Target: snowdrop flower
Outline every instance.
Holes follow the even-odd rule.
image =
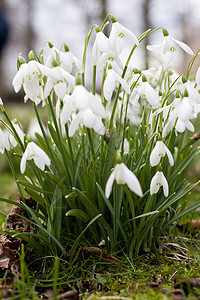
[[[169,193],[169,188],[168,183],[163,173],[164,172],[158,171],[157,172],[153,178],[152,179],[150,185],[150,194],[152,195],[158,193],[159,190],[161,186],[163,187],[163,191],[166,198],[167,197]]]
[[[78,128],[80,124],[83,125],[84,125],[88,128],[93,128],[98,134],[103,135],[105,134],[105,128],[100,117],[94,114],[90,108],[86,108],[88,109],[81,111],[75,116],[70,125],[69,130],[69,135],[70,137],[74,135],[75,132]]]
[[[107,74],[106,78],[104,82],[103,91],[104,96],[107,101],[111,99],[113,91],[114,91],[116,82],[117,81],[121,84],[123,88],[126,92],[128,94],[130,94],[130,88],[126,81],[112,69],[109,69],[107,73]]]
[[[164,143],[161,141],[157,141],[155,146],[152,152],[151,151],[150,159],[150,163],[152,167],[153,167],[159,164],[161,159],[161,157],[163,157],[167,154],[169,161],[170,165],[173,166],[174,164],[174,162],[173,157],[171,153]]]
[[[46,66],[45,66],[34,60],[32,60],[27,63],[22,64],[14,77],[12,82],[14,89],[16,93],[20,91],[22,84],[26,95],[26,98],[30,98],[33,101],[35,101],[37,97],[40,92],[40,81],[42,80],[43,76],[51,77],[55,79],[56,81],[56,76],[52,70]]]
[[[22,143],[24,143],[24,133],[19,125],[20,124],[15,124],[15,122],[11,122],[13,123],[13,127],[14,127]],[[10,143],[11,143],[13,147],[16,147],[17,146],[17,142],[15,137],[14,136],[10,134],[9,137]]]
[[[70,51],[69,50],[67,46],[65,44],[65,52],[59,50],[55,47],[52,47],[47,58],[46,65],[50,67],[54,66],[53,65],[53,61],[57,61],[59,57],[59,60],[61,61],[58,62],[60,67],[64,70],[69,73],[72,73],[73,66],[76,65],[79,71],[80,69],[81,71],[81,63],[79,59]]]
[[[161,56],[165,65],[169,65],[173,58],[175,52],[177,52],[177,45],[181,47],[184,51],[191,55],[193,55],[194,54],[190,47],[184,43],[173,38],[168,34],[167,30],[163,29],[163,36],[164,34],[163,42],[162,44],[154,45],[149,45],[148,44],[147,49],[151,51],[161,50]]]
[[[163,129],[162,136],[162,137],[166,137],[166,136],[171,129],[172,131],[172,129],[175,124],[175,127],[176,131],[181,133],[185,131],[186,128],[191,131],[193,132],[194,131],[194,127],[190,120],[196,116],[197,110],[196,112],[197,107],[194,102],[193,102],[187,97],[182,98],[182,102],[180,98],[176,102],[175,104],[176,106],[170,113],[168,120]]]
[[[65,71],[61,68],[58,66],[52,69],[55,75],[56,79],[55,81],[55,78],[48,77],[44,90],[44,97],[47,98],[53,87],[58,98],[63,99],[67,91],[67,84],[68,82],[70,86],[73,87],[75,86],[75,78],[69,73]]]
[[[119,23],[113,18],[112,19],[112,26],[111,31],[109,37],[110,45],[111,49],[116,51],[119,55],[122,51],[123,49],[124,40],[130,40],[130,41],[134,46],[134,44],[139,45],[139,42],[136,36],[128,29],[123,26]]]
[[[0,129],[0,154],[1,152],[3,154],[6,148],[7,151],[11,150],[10,149],[9,136],[8,132],[5,132]]]
[[[112,188],[115,179],[118,185],[119,184],[127,184],[127,185],[131,191],[132,191],[136,194],[141,197],[143,196],[143,192],[142,191],[141,186],[138,179],[137,178],[134,174],[134,173],[129,170],[124,163],[117,163],[113,171],[107,181],[105,189],[105,194],[106,198],[109,198]]]
[[[160,103],[159,100],[159,96],[158,94],[152,86],[146,81],[144,83],[143,81],[138,92],[142,98],[147,100],[153,108],[154,108],[158,107]]]
[[[90,108],[93,113],[105,119],[106,115],[105,109],[99,98],[88,91],[85,87],[81,85],[77,85],[74,89],[72,95],[67,95],[63,98],[63,102],[64,104],[62,110],[60,114],[61,123],[65,125],[69,119],[73,111],[77,109],[80,111],[84,111],[88,108]]]
[[[100,53],[102,52],[104,53],[109,51],[110,43],[109,45],[109,40],[104,34],[102,31],[100,31],[96,33],[96,37],[93,45],[92,52],[93,61],[93,65],[97,65],[98,62],[100,57]]]
[[[27,146],[25,151],[22,157],[20,165],[20,170],[22,174],[24,173],[26,168],[26,164],[27,160],[29,160],[33,159],[37,167],[43,171],[44,171],[45,167],[45,165],[49,167],[51,164],[51,162],[49,158],[45,152],[38,146],[33,142],[29,142]]]

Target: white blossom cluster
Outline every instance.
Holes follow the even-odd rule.
[[[80,60],[68,50],[62,52],[54,47],[50,48],[49,56],[44,64],[34,60],[22,64],[13,80],[13,85],[16,93],[23,87],[25,94],[25,102],[29,99],[37,105],[41,103],[45,106],[45,101],[54,89],[57,99],[56,114],[62,126],[68,125],[68,134],[71,138],[80,127],[93,128],[95,132],[103,136],[108,129],[105,120],[109,120],[113,104],[114,96],[120,85],[119,98],[124,99],[118,103],[118,116],[121,111],[121,122],[126,117],[130,122],[136,125],[140,123],[142,104],[151,108],[151,112],[148,125],[152,128],[155,117],[160,116],[159,126],[163,129],[159,139],[155,141],[155,145],[151,153],[149,162],[152,167],[161,166],[162,159],[166,154],[172,167],[174,163],[172,154],[163,141],[173,128],[177,134],[186,130],[194,131],[194,127],[191,121],[200,111],[200,95],[198,91],[200,80],[200,68],[197,72],[195,81],[183,80],[177,73],[169,71],[170,62],[177,51],[177,47],[180,47],[189,54],[193,54],[192,50],[185,44],[169,36],[167,32],[163,32],[164,37],[162,43],[158,45],[150,45],[146,48],[151,51],[160,51],[160,57],[163,63],[160,67],[151,68],[147,70],[140,71],[128,68],[126,74],[120,56],[124,49],[126,41],[133,46],[137,47],[140,42],[132,32],[113,19],[110,35],[107,37],[99,27],[96,31],[96,36],[92,50],[92,58],[93,64],[99,72],[104,72],[104,80],[102,84],[102,96],[90,91],[77,81],[73,71],[75,66],[77,73],[81,76],[83,70]],[[143,194],[139,181],[132,171],[128,169],[124,163],[118,161],[106,184],[105,192],[106,198],[110,196],[114,180],[119,184],[127,184],[130,190],[142,198]],[[45,165],[49,167],[51,163],[47,154],[34,143],[29,142],[21,160],[21,173],[25,172],[27,160],[33,159],[38,168],[44,171]],[[170,194],[167,180],[160,167],[152,179],[150,186],[150,195],[157,193],[162,185],[165,198]],[[10,142],[14,148],[17,142],[11,135],[0,130],[1,139],[0,146],[0,151],[10,150]],[[162,95],[167,93],[167,87],[160,79],[164,71],[168,73],[168,81],[166,85],[173,85],[173,95],[177,94],[173,99],[169,97],[164,101]],[[15,129],[24,145],[24,134],[19,124],[13,124]],[[154,128],[159,135],[160,129]]]

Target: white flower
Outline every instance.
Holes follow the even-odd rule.
[[[65,52],[61,51],[54,47],[53,46],[50,50],[49,55],[47,58],[46,65],[52,67],[52,64],[53,60],[57,61],[58,56],[59,58],[59,66],[63,69],[69,73],[72,73],[73,65],[76,65],[79,71],[80,69],[81,71],[81,63],[79,59],[75,56],[73,54],[71,51],[67,51]]]
[[[69,73],[64,70],[58,66],[56,67],[55,67],[51,70],[54,72],[56,79],[52,78],[53,77],[48,77],[44,90],[44,97],[47,98],[53,87],[58,98],[63,99],[67,91],[67,83],[72,87],[76,86],[75,85],[75,78]]]
[[[100,117],[93,113],[91,109],[89,108],[86,109],[79,112],[74,118],[71,123],[69,129],[69,135],[70,137],[74,135],[75,132],[78,128],[80,124],[83,125],[84,125],[89,128],[93,128],[98,134],[103,135],[105,134],[105,128]]]
[[[64,104],[60,115],[61,123],[65,125],[69,119],[73,111],[77,109],[80,111],[87,110],[85,109],[90,108],[94,114],[103,118],[105,118],[106,114],[105,109],[99,98],[88,91],[85,87],[81,85],[77,85],[74,89],[72,95],[67,95],[63,98],[63,102]]]
[[[130,88],[126,81],[112,69],[109,69],[107,73],[106,80],[105,78],[103,89],[103,93],[106,100],[110,100],[112,96],[112,94],[115,88],[116,81],[118,81],[126,92],[128,94],[130,94]]]
[[[45,165],[49,167],[51,164],[51,162],[47,154],[38,146],[33,142],[29,142],[31,143],[28,143],[27,147],[22,157],[20,165],[20,170],[22,174],[24,173],[26,168],[26,164],[27,160],[29,160],[33,159],[37,167],[43,171],[44,171],[45,167]]]
[[[150,163],[152,167],[153,167],[159,164],[161,159],[161,157],[164,157],[166,153],[167,154],[169,161],[169,162],[173,167],[174,163],[173,157],[171,153],[164,143],[161,141],[157,141],[155,146],[152,152],[151,151],[150,159]]]
[[[13,79],[12,83],[14,87],[16,93],[20,91],[22,84],[26,95],[26,97],[32,99],[30,100],[35,101],[37,97],[40,92],[40,81],[42,81],[43,76],[50,76],[56,80],[55,75],[53,71],[49,68],[39,63],[34,60],[32,60],[27,63],[22,64]]]
[[[169,188],[168,183],[163,173],[164,172],[157,171],[157,172],[153,178],[152,179],[150,185],[150,194],[153,195],[151,194],[156,194],[159,190],[161,186],[163,187],[163,191],[166,198],[167,197],[169,193]]]
[[[20,124],[15,124],[13,121],[13,126],[15,129],[22,143],[24,143],[24,133],[19,125]],[[12,136],[10,133],[9,138],[10,142],[14,148],[15,147],[17,146],[17,141],[15,137],[13,136],[14,134],[14,132]]]
[[[200,106],[198,102],[197,104],[198,99],[195,94],[194,98],[185,97],[181,100],[180,98],[176,98],[173,102],[170,107],[173,108],[174,106],[174,110],[169,111],[169,117],[163,129],[162,136],[162,137],[166,137],[169,131],[175,126],[176,131],[181,133],[185,131],[186,128],[191,131],[194,132],[194,127],[190,119],[196,118],[197,115],[200,110]]]
[[[162,44],[154,45],[149,45],[148,44],[147,49],[151,51],[161,50],[161,56],[165,65],[169,65],[173,57],[175,52],[177,52],[177,45],[181,47],[184,51],[191,55],[193,55],[194,54],[190,47],[184,43],[175,39],[168,35],[166,36],[164,36]]]
[[[104,53],[109,51],[109,47],[110,47],[109,43],[109,39],[106,37],[102,31],[98,32],[97,32],[94,44],[93,43],[92,53],[93,61],[93,65],[97,65],[98,62],[100,57],[100,53],[102,52]]]
[[[107,181],[105,189],[105,194],[106,198],[109,198],[112,188],[115,179],[118,185],[119,184],[127,184],[127,185],[131,191],[132,191],[136,194],[141,197],[143,196],[143,192],[142,191],[141,186],[138,179],[137,178],[134,174],[134,173],[129,170],[124,163],[119,163],[118,165],[117,163],[113,171]]]
[[[128,29],[123,26],[119,23],[117,22],[113,22],[112,25],[111,31],[109,37],[110,45],[111,49],[116,51],[119,55],[122,52],[123,48],[124,40],[128,40],[132,43],[132,47],[134,44],[139,45],[139,42],[136,36]]]
[[[5,149],[9,151],[10,149],[9,136],[8,132],[5,132],[0,129],[0,153],[2,153],[3,154],[5,150]]]
[[[139,91],[138,91],[141,97],[145,99],[150,103],[153,108],[154,108],[158,107],[160,103],[159,102],[159,96],[158,94],[151,85],[147,82],[142,82],[140,87]]]

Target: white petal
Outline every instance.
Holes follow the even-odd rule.
[[[66,95],[63,100],[64,100],[64,104],[62,109],[61,112],[60,116],[61,124],[65,125],[69,119],[74,109],[71,96],[67,95]]]
[[[28,79],[26,79],[23,85],[24,89],[25,92],[28,97],[33,101],[34,101],[37,96],[37,95],[39,91],[39,80],[37,76],[32,76],[30,80]]]
[[[63,99],[66,93],[66,83],[64,82],[59,82],[58,84],[54,85],[54,89],[56,94],[58,97],[58,98]]]
[[[20,170],[22,174],[24,174],[26,167],[27,156],[27,152],[25,151],[22,157],[20,164]]]
[[[79,112],[72,121],[69,128],[69,137],[73,136],[76,130],[78,129],[80,121],[81,116],[80,112]]]
[[[159,190],[161,185],[157,184],[160,176],[159,176],[158,172],[159,173],[158,171],[152,179],[150,185],[150,194],[153,195],[151,194],[156,194]]]
[[[169,149],[165,146],[166,147],[165,150],[169,160],[170,165],[173,166],[174,164],[173,156],[172,155]]]
[[[156,51],[161,49],[162,48],[162,44],[159,44],[155,45],[149,45],[145,48],[147,48],[147,50],[152,51]]]
[[[170,37],[173,41],[177,43],[184,51],[191,55],[195,55],[194,54],[191,48],[186,44],[171,37]]]
[[[161,159],[160,150],[158,142],[157,142],[154,148],[151,153],[150,158],[150,163],[152,167],[153,167],[159,164]]]
[[[163,188],[163,190],[165,197],[168,197],[169,192],[169,188],[168,183],[163,173],[161,172],[160,171],[161,175],[161,181]]]
[[[105,194],[106,198],[109,198],[111,192],[115,177],[115,169],[111,174],[107,181],[105,189]]]
[[[123,164],[121,164],[124,170],[125,178],[126,183],[130,190],[136,194],[137,195],[141,197],[143,196],[142,188],[141,187],[140,183],[138,179],[133,172],[132,172],[127,168],[125,164],[121,163]]]

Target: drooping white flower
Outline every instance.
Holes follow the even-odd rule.
[[[165,65],[169,65],[172,60],[174,55],[177,51],[177,46],[181,47],[184,51],[191,55],[193,55],[194,54],[190,47],[184,43],[175,39],[168,35],[167,35],[163,37],[163,42],[162,44],[152,45],[148,45],[147,48],[148,50],[153,51],[160,50],[161,52],[161,56]]]
[[[199,112],[197,103],[191,101],[188,97],[184,97],[182,100],[178,98],[175,104],[175,108],[170,112],[169,117],[163,129],[162,136],[162,137],[166,137],[166,136],[171,129],[175,126],[176,131],[181,133],[185,131],[186,128],[191,131],[193,132],[194,131],[194,127],[190,120],[196,116],[197,112]]]
[[[116,82],[119,82],[124,90],[125,90],[127,94],[130,94],[130,88],[127,82],[119,75],[112,69],[109,69],[107,73],[106,79],[105,79],[103,88],[103,92],[104,96],[107,101],[111,99],[113,91],[114,91]]]
[[[142,83],[139,90],[138,91],[138,92],[142,98],[146,99],[151,105],[154,108],[158,107],[160,103],[159,100],[159,96],[158,94],[152,86],[147,82],[142,82]]]
[[[109,45],[109,40],[104,34],[102,31],[100,31],[96,33],[96,37],[93,45],[92,52],[93,61],[93,65],[97,65],[98,61],[99,61],[100,55],[102,52],[105,53],[109,51],[110,43]]]
[[[49,52],[46,63],[47,66],[52,67],[53,65],[53,61],[57,61],[59,57],[59,66],[64,70],[69,73],[72,73],[73,66],[75,65],[78,69],[79,70],[81,70],[81,63],[79,59],[70,51],[69,50],[64,52],[59,50],[55,47],[52,47]]]
[[[81,110],[74,118],[71,123],[69,129],[69,135],[70,137],[74,135],[75,131],[78,129],[79,125],[84,125],[88,128],[93,128],[98,134],[103,135],[105,134],[105,128],[103,123],[100,117],[93,113],[91,109],[89,108],[84,109],[86,110]]]
[[[127,184],[127,185],[131,191],[132,191],[136,194],[141,197],[143,196],[143,192],[142,191],[141,186],[138,179],[137,178],[134,174],[134,173],[129,170],[124,163],[117,163],[113,171],[107,181],[105,189],[105,194],[106,198],[109,198],[112,188],[115,179],[118,185],[119,184]]]
[[[9,136],[8,132],[5,131],[5,132],[0,129],[0,153],[4,154],[2,153],[4,153],[5,149],[9,151],[10,149]]]
[[[164,172],[158,171],[157,172],[153,178],[152,179],[150,185],[150,194],[152,195],[158,193],[159,190],[161,186],[163,187],[163,191],[166,198],[167,197],[169,193],[169,188],[168,183],[163,173]]]
[[[45,165],[49,167],[51,164],[50,158],[48,156],[42,149],[33,142],[29,142],[27,146],[25,151],[22,157],[20,165],[20,170],[22,174],[24,173],[26,168],[26,164],[27,160],[29,160],[33,159],[37,167],[43,171],[44,171],[45,167]]]
[[[54,72],[56,79],[49,77],[48,77],[44,90],[44,97],[47,98],[52,89],[53,87],[55,91],[55,92],[58,97],[58,98],[63,99],[67,91],[67,83],[73,88],[75,85],[75,78],[69,73],[64,70],[58,66],[56,67],[55,67],[51,70]]]
[[[37,97],[40,92],[40,84],[44,76],[50,77],[55,79],[53,80],[57,80],[56,76],[52,70],[46,66],[45,66],[34,60],[32,60],[27,63],[22,64],[14,77],[12,82],[14,89],[16,93],[22,88],[22,84],[27,98],[32,99],[30,100],[35,101]]]
[[[63,102],[64,104],[60,114],[61,124],[65,125],[69,119],[73,111],[77,110],[82,111],[88,109],[86,108],[90,108],[95,115],[102,117],[100,118],[105,118],[106,114],[105,109],[99,98],[88,91],[85,87],[81,85],[77,85],[74,89],[72,95],[67,95],[63,98]]]
[[[113,22],[112,25],[111,31],[109,37],[110,45],[111,49],[116,51],[119,55],[122,52],[124,43],[124,40],[129,40],[133,47],[134,44],[139,45],[139,42],[137,38],[130,30],[123,26],[118,22]]]
[[[173,167],[174,163],[173,157],[170,151],[162,141],[157,141],[155,146],[151,153],[150,158],[150,163],[152,167],[153,167],[159,164],[161,159],[161,157],[163,157],[167,154],[169,161],[169,162]]]

